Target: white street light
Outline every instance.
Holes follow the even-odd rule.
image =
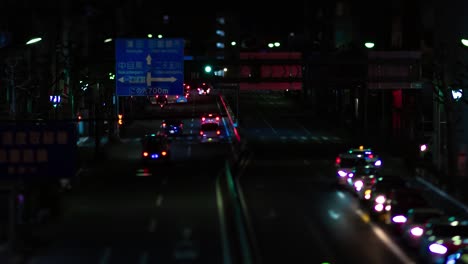
[[[468,47],[468,39],[461,39],[461,43],[465,46]]]
[[[370,48],[369,49],[374,47],[375,45],[375,43],[371,42],[367,42],[364,44],[366,48]]]
[[[43,39],[40,37],[35,37],[37,38],[33,38],[26,42],[26,45],[28,45],[36,43],[41,41]]]
[[[458,100],[462,97],[463,93],[462,89],[456,89],[451,91],[453,99],[457,101]]]
[[[113,41],[113,39],[112,38],[108,38],[104,40],[104,43],[108,43]]]

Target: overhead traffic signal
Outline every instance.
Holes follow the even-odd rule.
[[[211,73],[212,71],[212,66],[210,65],[205,65],[204,69],[205,73]]]
[[[119,125],[123,125],[123,115],[122,114],[118,114],[118,123]]]

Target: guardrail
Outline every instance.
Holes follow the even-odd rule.
[[[245,139],[242,140],[236,126],[234,126],[232,110],[223,95],[219,95],[220,100],[229,120],[230,127],[232,128],[236,140],[233,145],[233,156],[231,160],[226,160],[224,170],[217,178],[217,182],[218,208],[222,208],[219,213],[222,225],[222,230],[224,245],[224,264],[238,263],[247,264],[256,264],[261,263],[257,248],[257,244],[244,198],[241,185],[237,179],[244,166],[251,157],[248,153],[246,145]]]

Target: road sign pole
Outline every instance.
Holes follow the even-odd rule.
[[[120,138],[120,131],[118,119],[118,115],[120,114],[119,109],[119,96],[116,94],[114,94],[115,105],[115,109],[114,118],[118,121],[114,122],[115,128],[115,136],[119,138]]]

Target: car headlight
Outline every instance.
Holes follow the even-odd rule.
[[[375,202],[379,204],[383,204],[386,200],[385,196],[381,195],[380,195],[376,197]]]
[[[423,232],[423,229],[420,227],[413,227],[410,231],[410,232],[412,235],[417,237],[422,236]]]
[[[407,219],[405,216],[401,215],[396,215],[398,216],[394,216],[392,219],[393,222],[396,223],[405,223]]]
[[[359,180],[354,183],[354,187],[357,189],[361,189],[363,186],[363,182],[360,180]]]
[[[443,255],[447,253],[447,247],[444,246],[444,245],[436,243],[434,243],[429,246],[429,250],[433,253],[434,253],[438,254]]]

